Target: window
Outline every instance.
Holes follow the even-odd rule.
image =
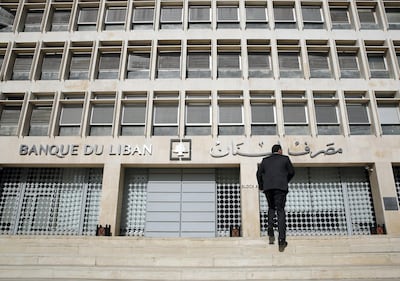
[[[211,78],[211,41],[198,41],[192,40],[194,41],[188,41],[187,60],[187,78]]]
[[[179,105],[179,93],[155,93],[155,97],[153,109],[153,125],[152,134],[155,136],[174,136],[178,135]]]
[[[31,9],[26,12],[23,29],[22,31],[27,32],[37,32],[41,31],[41,25],[43,14],[43,10],[37,10]]]
[[[182,29],[182,7],[166,6],[162,7],[161,8],[160,25],[160,29]]]
[[[139,7],[134,7],[132,21],[132,29],[136,29],[143,30],[153,29],[154,11],[154,7],[145,7],[137,6]]]
[[[278,5],[274,6],[274,8],[275,28],[297,28],[295,15],[294,4],[292,5]]]
[[[375,94],[377,103],[378,115],[381,128],[381,133],[384,135],[400,135],[400,101],[398,97],[398,92],[376,92]]]
[[[243,99],[242,93],[219,93],[218,110],[218,135],[244,135],[243,109]]]
[[[324,27],[324,23],[321,6],[317,5],[302,5],[302,13],[304,29],[323,29]]]
[[[322,46],[319,41],[315,43],[307,40],[308,57],[310,73],[310,78],[332,78],[333,76],[331,68],[331,63],[329,52],[329,48],[326,44]]]
[[[37,104],[39,105],[32,105],[31,107],[31,111],[29,127],[28,134],[30,136],[47,136],[49,133],[49,126],[51,113],[52,109],[52,105],[43,105]]]
[[[61,109],[59,122],[58,127],[58,136],[79,136],[81,127],[83,108],[83,100],[84,96],[82,95],[73,98],[67,97],[61,105]]]
[[[257,29],[262,28],[268,28],[268,25],[267,10],[266,6],[257,6],[250,5],[246,6],[246,28],[250,29],[253,28]]]
[[[340,130],[339,116],[338,107],[338,100],[335,96],[335,93],[314,93],[314,101],[315,113],[317,128],[318,135],[338,135],[341,133]]]
[[[249,50],[248,55],[248,64],[249,78],[265,78],[272,77],[273,73],[272,74],[271,61],[271,53],[268,51],[255,51]]]
[[[386,6],[385,4],[385,9],[387,21],[389,26],[389,29],[400,29],[400,7],[398,6]]]
[[[126,7],[116,7],[110,6],[112,7],[107,7],[105,16],[104,27],[105,30],[123,30],[125,26],[126,14]]]
[[[175,42],[171,44],[168,42],[160,42],[159,47],[157,61],[157,78],[180,78],[181,74],[180,70],[181,62],[181,51],[180,42]]]
[[[208,29],[212,28],[211,27],[211,7],[209,6],[189,6],[189,28]]]
[[[286,93],[282,92],[283,106],[283,111],[285,134],[288,135],[305,135],[310,134],[308,125],[307,106],[304,93]]]
[[[14,136],[18,134],[18,126],[22,108],[22,104],[24,99],[24,94],[19,94],[17,95],[4,95],[5,99],[0,101],[0,136]]]
[[[145,128],[147,112],[147,108],[146,104],[147,100],[147,93],[125,93],[122,103],[121,128],[119,133],[123,136],[143,136],[145,133]]]
[[[371,127],[368,109],[368,105],[369,101],[365,97],[365,93],[345,93],[347,113],[348,122],[351,135],[367,135],[371,134]]]
[[[272,94],[264,93],[254,93],[250,92],[251,102],[251,135],[275,135],[277,134],[275,101],[272,98]]]
[[[13,69],[12,73],[11,80],[29,80],[30,78],[31,67],[33,59],[33,54],[20,53],[18,54],[17,54],[14,60]]]
[[[95,31],[97,26],[97,24],[98,8],[81,7],[79,10],[77,28],[78,31]]]
[[[113,127],[114,119],[114,115],[115,93],[105,93],[99,94],[95,93],[91,101],[91,108],[90,121],[89,136],[111,136]]]
[[[388,71],[388,67],[385,53],[369,53],[367,54],[368,58],[368,62],[370,71],[371,78],[390,78],[390,72]]]
[[[119,77],[120,54],[121,53],[102,53],[100,56],[98,70],[97,79],[118,79]]]
[[[218,78],[241,78],[242,76],[241,56],[240,41],[232,41],[218,40],[217,45],[218,43],[217,66],[217,72]]]
[[[43,80],[57,80],[59,79],[59,75],[61,63],[62,55],[62,54],[55,53],[57,54],[45,53],[47,54],[44,54],[41,68],[40,79]]]
[[[150,71],[150,53],[146,53],[131,51],[128,55],[127,76],[127,78],[145,78],[149,79]]]
[[[332,25],[333,30],[334,29],[351,29],[352,27],[350,19],[349,11],[349,7],[347,6],[330,6],[330,13]]]
[[[71,9],[63,9],[57,8],[59,9],[53,9],[52,14],[50,31],[68,31],[69,29],[69,24],[71,13]]]
[[[376,7],[364,6],[358,5],[357,8],[358,15],[361,27],[361,29],[379,29],[380,27],[378,23],[376,11]]]
[[[5,5],[1,7],[0,8],[0,32],[10,32],[12,31],[15,17],[16,9],[17,11],[18,4],[14,3],[16,4],[13,4],[8,7]]]
[[[280,73],[280,77],[283,78],[303,78],[304,76],[301,68],[300,57],[300,51],[295,48],[290,47],[286,48],[284,46],[282,47],[278,47],[278,58]]]
[[[217,28],[238,28],[240,27],[239,20],[239,14],[238,7],[236,6],[218,6],[217,9]]]
[[[358,58],[356,53],[344,53],[344,52],[338,54],[341,77],[342,78],[360,78],[361,76],[358,63]]]
[[[89,79],[89,70],[91,58],[91,54],[90,53],[86,53],[74,52],[71,57],[69,70],[68,79],[75,80],[79,79],[80,80],[85,80]]]
[[[196,135],[211,135],[211,106],[210,93],[188,93],[186,97],[185,120],[185,135],[191,136]]]

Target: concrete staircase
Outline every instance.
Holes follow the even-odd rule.
[[[269,245],[266,238],[255,239],[243,238],[187,239],[164,239],[117,237],[75,237],[53,236],[0,236],[0,280],[36,281],[119,280],[183,280],[187,281],[246,280],[360,280],[400,280],[400,236],[375,235],[363,237],[288,237],[289,245],[283,253],[279,252],[277,245]]]

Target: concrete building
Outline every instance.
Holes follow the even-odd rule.
[[[161,1],[139,0],[117,1],[93,0],[1,0],[0,8],[0,233],[16,235],[96,235],[96,225],[111,225],[111,235],[155,237],[216,237],[237,235],[254,238],[266,235],[266,204],[264,195],[259,193],[255,176],[257,165],[275,143],[280,143],[296,167],[296,175],[291,184],[287,207],[289,235],[370,235],[383,228],[389,234],[400,234],[400,66],[400,1],[370,0],[228,0],[169,0]]]

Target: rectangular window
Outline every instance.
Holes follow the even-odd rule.
[[[337,105],[332,103],[315,102],[315,110],[317,126],[318,134],[321,135],[336,135],[340,134],[340,130]]]
[[[16,3],[9,7],[6,6],[0,7],[0,32],[12,32],[14,22],[15,18],[16,11],[18,6],[18,2],[16,2]]]
[[[211,56],[210,52],[194,51],[188,51],[187,60],[187,78],[210,78],[211,76]]]
[[[330,66],[329,53],[324,51],[309,51],[308,55],[310,72],[310,77],[313,78],[332,78],[332,72],[330,68]]]
[[[80,132],[81,123],[83,110],[83,105],[84,104],[81,103],[77,104],[62,104],[61,106],[61,110],[59,122],[59,136],[79,136]]]
[[[157,66],[157,78],[180,78],[180,72],[181,56],[180,52],[170,52],[162,51],[158,53]]]
[[[211,106],[209,101],[187,101],[186,104],[185,121],[186,119],[185,126],[185,135],[211,135]]]
[[[104,29],[107,30],[123,30],[125,26],[126,14],[126,8],[124,7],[107,7],[106,12],[104,24]]]
[[[89,53],[73,53],[71,58],[69,70],[68,79],[75,80],[85,80],[89,79],[89,70],[91,58],[91,54]]]
[[[272,74],[271,59],[271,53],[269,52],[265,52],[259,51],[261,52],[251,51],[251,49],[248,53],[248,64],[249,78],[265,78],[272,77],[273,73]]]
[[[302,5],[302,10],[303,24],[305,29],[323,29],[324,27],[324,23],[321,6],[315,5]]]
[[[275,27],[278,28],[297,28],[296,21],[294,6],[290,5],[284,5],[280,6],[274,6],[273,11],[274,9]]]
[[[134,7],[132,19],[132,29],[146,30],[153,29],[154,11],[154,7],[143,7],[139,6],[141,7]]]
[[[161,8],[160,23],[160,29],[182,29],[182,7],[165,6]]]
[[[238,103],[220,102],[219,107],[219,118],[218,135],[244,135],[243,112],[243,108],[242,103]]]
[[[237,6],[221,6],[217,7],[217,28],[238,28],[240,27],[239,22],[239,11]]]
[[[154,104],[153,121],[153,136],[174,136],[178,135],[178,102],[171,102],[169,103],[158,103]]]
[[[361,29],[378,29],[380,28],[376,17],[376,11],[375,7],[362,6],[358,6],[360,7],[357,7],[358,16],[360,21],[361,27]]]
[[[0,108],[0,136],[13,136],[17,135],[18,126],[21,110],[22,105],[5,105]]]
[[[45,54],[43,58],[43,62],[42,63],[40,79],[43,80],[58,80],[59,78],[60,69],[61,65],[62,54]]]
[[[98,8],[93,8],[83,7],[79,9],[77,28],[78,31],[95,31],[97,26]]]
[[[386,58],[385,53],[368,53],[367,55],[371,78],[390,78],[390,72],[389,72]]]
[[[146,108],[146,102],[137,102],[135,103],[124,103],[122,107],[121,130],[120,134],[123,135],[138,136],[142,136],[145,134],[146,114],[147,113]]]
[[[69,23],[71,14],[71,10],[69,9],[66,10],[62,9],[54,9],[53,12],[52,16],[51,23],[50,31],[68,31],[69,29]]]
[[[369,116],[368,111],[368,105],[365,103],[346,103],[348,119],[349,124],[350,132],[353,135],[367,135],[371,134],[371,128]]]
[[[41,25],[43,14],[43,10],[28,10],[26,14],[23,30],[25,32],[40,32],[41,30]]]
[[[98,70],[97,79],[118,79],[119,77],[120,54],[121,53],[102,53],[100,56]]]
[[[386,16],[388,24],[389,24],[389,29],[400,29],[400,7],[395,7],[387,6],[389,7],[385,7]]]
[[[330,13],[332,25],[333,30],[334,29],[350,29],[352,28],[350,20],[349,11],[349,7],[345,6],[331,6],[330,9]]]
[[[190,6],[189,9],[189,28],[208,29],[212,28],[211,27],[211,7],[209,6]]]
[[[52,110],[52,106],[50,105],[33,105],[31,109],[31,113],[29,127],[28,135],[31,136],[47,136],[49,132],[49,126],[50,118]]]
[[[283,112],[284,120],[285,134],[290,135],[305,135],[310,134],[308,124],[308,118],[306,109],[306,105],[302,102],[293,102],[283,101]]]
[[[218,52],[218,78],[238,78],[242,77],[241,62],[241,56],[239,52],[226,52],[220,51],[222,52]]]
[[[251,135],[276,135],[277,131],[276,126],[275,107],[273,103],[253,102],[251,104],[251,116],[252,120],[251,125]]]
[[[90,123],[90,127],[89,136],[112,136],[112,128],[114,117],[114,104],[106,104],[98,103],[93,104],[91,110]]]
[[[361,74],[358,61],[357,53],[340,52],[338,55],[340,70],[341,78],[361,78]]]
[[[17,54],[14,61],[13,70],[11,80],[29,80],[30,78],[30,72],[33,59],[33,54],[26,54],[20,53],[22,54]]]
[[[289,51],[291,52],[283,51],[279,51],[278,53],[278,57],[280,72],[280,77],[283,78],[302,78],[303,74],[301,69],[300,58],[300,52],[298,51]]]
[[[127,78],[139,78],[137,79],[144,78],[149,79],[150,75],[150,53],[140,53],[130,52],[128,55],[127,76]]]
[[[250,29],[252,28],[257,29],[268,28],[268,24],[267,9],[265,6],[246,6],[246,28]]]
[[[399,103],[378,103],[378,112],[382,133],[384,135],[399,135],[400,133],[400,110]]]

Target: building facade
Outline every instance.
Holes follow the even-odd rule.
[[[229,236],[258,237],[266,234],[266,207],[264,195],[259,192],[255,175],[258,163],[269,154],[273,144],[280,143],[295,165],[296,175],[290,185],[287,208],[289,235],[370,235],[383,230],[390,234],[400,232],[400,2],[381,0],[217,0],[160,1],[140,0],[117,1],[113,0],[2,0],[0,7],[0,234],[96,235],[96,225],[110,225],[112,235],[155,237],[220,237]]]

